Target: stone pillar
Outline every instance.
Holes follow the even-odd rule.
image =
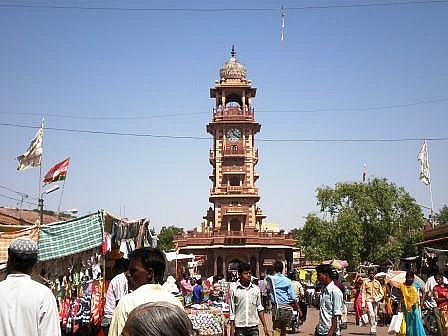
[[[227,219],[227,231],[230,232],[230,219]]]
[[[216,253],[214,253],[213,258],[213,275],[217,275],[217,257]]]
[[[227,271],[225,258],[223,256],[222,261],[222,269],[223,275],[226,279],[227,275]]]
[[[260,260],[259,256],[260,255],[256,256],[256,277],[259,278],[260,272]]]

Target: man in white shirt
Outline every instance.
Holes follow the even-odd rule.
[[[155,302],[166,301],[177,305],[183,308],[179,300],[172,294],[164,290],[161,285],[165,271],[166,265],[166,261],[164,253],[156,248],[141,248],[134,251],[129,255],[130,263],[129,269],[125,273],[128,280],[128,288],[134,291],[121,298],[113,314],[108,336],[120,336],[130,312],[139,305],[150,302]]]
[[[45,286],[31,279],[32,270],[38,259],[38,247],[36,243],[28,238],[18,238],[11,241],[8,250],[8,258],[7,267],[8,275],[6,279],[0,283],[0,299],[2,303],[0,306],[0,335],[5,336],[27,335],[28,336],[60,336],[61,332],[59,324],[59,318],[56,300],[52,292]]]
[[[260,319],[263,326],[265,336],[269,336],[263,310],[264,310],[261,300],[260,291],[259,287],[251,282],[251,268],[249,264],[245,263],[241,263],[238,270],[239,279],[236,283],[232,283],[230,287],[230,312],[231,336],[259,336],[259,331],[258,327]]]
[[[116,260],[114,264],[113,270],[114,274],[118,274],[114,277],[113,277],[109,284],[106,295],[106,300],[102,322],[101,324],[107,336],[109,329],[109,325],[110,325],[113,313],[119,300],[128,293],[128,282],[125,273],[128,268],[129,264],[129,260],[122,258]]]

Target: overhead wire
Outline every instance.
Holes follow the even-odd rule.
[[[425,140],[432,141],[448,141],[448,137],[405,137],[401,138],[364,138],[366,139],[358,138],[330,138],[326,139],[308,138],[298,139],[286,138],[282,139],[266,138],[257,138],[257,142],[337,142],[341,143],[356,142],[402,142],[421,141]],[[163,135],[158,134],[144,133],[121,132],[115,131],[87,130],[83,129],[74,129],[50,127],[45,127],[45,130],[66,132],[71,133],[102,135],[137,137],[142,137],[166,139],[185,140],[205,140],[209,141],[211,137],[189,136]],[[38,129],[40,126],[6,123],[0,122],[0,126],[19,128]]]
[[[13,200],[17,202],[24,203],[26,203],[30,205],[37,205],[34,203],[23,200],[12,197],[9,196],[4,194],[0,193],[0,197],[2,197],[8,199]]]
[[[278,114],[281,113],[302,114],[309,113],[330,112],[334,111],[339,112],[358,112],[356,111],[362,112],[380,110],[385,110],[410,107],[427,104],[431,104],[444,102],[448,102],[448,98],[439,98],[435,99],[430,99],[417,101],[408,103],[383,105],[360,107],[333,107],[323,108],[301,109],[256,109],[256,113],[274,113]],[[99,116],[77,115],[70,115],[47,113],[43,113],[39,114],[30,112],[0,112],[0,114],[7,115],[23,115],[41,117],[49,117],[84,120],[128,120],[168,118],[198,115],[209,115],[211,112],[196,112],[176,113],[172,113],[152,115],[143,115],[125,116],[121,115],[117,116]]]
[[[6,186],[2,185],[0,185],[0,189],[1,188],[8,191],[24,197],[27,198],[31,198],[36,200],[38,199],[34,197],[27,194],[23,192],[17,191]]]
[[[0,3],[0,7],[7,8],[49,9],[64,10],[106,11],[126,12],[169,13],[175,12],[206,13],[215,13],[219,12],[223,13],[242,12],[277,12],[279,8],[258,8],[254,7],[232,8],[161,8],[139,7],[118,7],[96,6],[64,5],[29,4],[25,3]],[[327,5],[317,5],[294,7],[286,7],[283,9],[290,11],[321,10],[332,9],[375,7],[405,6],[414,5],[426,5],[443,4],[448,2],[448,0],[410,0],[408,1],[392,1],[372,3],[333,4]]]

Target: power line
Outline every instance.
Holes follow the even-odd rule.
[[[37,200],[38,200],[38,199],[23,192],[17,191],[6,186],[2,185],[0,185],[0,188],[4,189],[13,193],[17,194],[26,198],[31,198]]]
[[[7,8],[47,9],[66,10],[106,11],[125,12],[170,13],[170,12],[213,13],[220,12],[224,13],[241,12],[278,12],[278,8],[193,8],[159,8],[137,7],[116,7],[94,6],[87,6],[69,5],[65,6],[59,5],[16,4],[0,4],[0,7]],[[284,8],[285,10],[292,11],[319,10],[330,9],[358,8],[369,7],[386,7],[412,5],[424,5],[443,4],[448,2],[448,0],[412,0],[408,1],[397,1],[373,3],[338,4],[329,5],[313,6],[289,7]]]
[[[336,139],[338,138],[328,139],[307,138],[299,139],[279,139],[257,138],[257,142],[321,142],[333,143],[340,142],[338,143],[373,142],[407,142],[428,140],[429,141],[448,141],[448,137],[430,137],[420,138],[416,137],[414,138],[368,138],[364,139],[360,138],[354,138]],[[145,133],[133,133],[113,131],[87,130],[62,128],[46,127],[45,130],[66,132],[71,133],[102,135],[137,137],[144,137],[165,139],[186,140],[186,139],[193,140],[205,140],[210,141],[210,137],[188,136],[160,135]],[[0,126],[19,128],[37,129],[41,126],[34,126],[17,124],[5,123],[0,122]]]
[[[440,98],[436,99],[430,99],[407,103],[371,106],[363,107],[336,107],[324,108],[302,109],[255,109],[256,113],[277,113],[275,114],[284,113],[304,114],[307,113],[334,112],[357,112],[355,111],[363,112],[379,110],[384,110],[411,107],[421,105],[439,103],[448,101],[448,98]],[[11,115],[24,115],[40,117],[50,117],[71,119],[100,120],[127,120],[150,119],[193,116],[194,115],[210,115],[210,112],[173,113],[153,115],[117,116],[99,116],[75,115],[51,114],[53,113],[39,114],[28,112],[0,112],[0,114]]]
[[[23,200],[14,198],[15,197],[11,197],[0,193],[0,197],[1,197],[12,200],[23,203],[26,203],[30,205],[35,205],[37,204],[33,203]]]

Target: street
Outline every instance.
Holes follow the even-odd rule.
[[[291,335],[303,335],[310,336],[314,335],[314,329],[317,324],[319,315],[319,310],[313,307],[308,307],[308,313],[306,322],[301,326],[301,331],[296,334],[288,334]],[[342,335],[369,335],[369,327],[360,327],[355,325],[355,317],[353,312],[349,312],[348,317],[348,328],[342,331]],[[377,336],[384,336],[388,335],[387,331],[387,327],[379,326],[377,328]],[[270,333],[272,330],[272,318],[270,313],[265,315]],[[260,335],[264,334],[260,325]]]

